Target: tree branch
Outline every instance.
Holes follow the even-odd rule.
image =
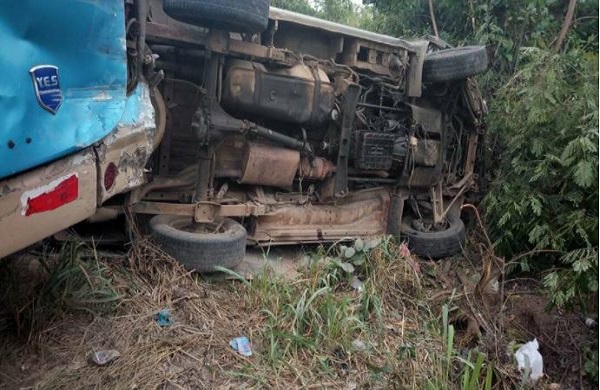
[[[473,0],[469,0],[470,12],[470,17],[472,25],[473,32],[475,35],[476,31],[475,11]]]
[[[576,0],[569,0],[567,12],[564,19],[563,24],[558,37],[555,43],[554,48],[556,52],[560,52],[563,43],[566,37],[572,21],[574,15]]]
[[[435,37],[439,38],[439,34],[435,17],[434,13],[433,0],[429,0],[429,8],[430,16],[433,27]]]

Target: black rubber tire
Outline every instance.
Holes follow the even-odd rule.
[[[486,70],[488,66],[488,61],[487,52],[485,46],[467,46],[465,47],[452,48],[434,52],[427,55],[424,61],[422,78],[424,82],[444,82],[463,79],[480,73]]]
[[[163,8],[166,13],[173,18],[190,24],[208,27],[226,31],[237,32],[245,32],[256,33],[264,31],[267,27],[269,18],[269,0],[163,0]]]
[[[424,232],[417,230],[412,227],[411,223],[414,218],[411,216],[406,216],[402,222],[401,228],[402,236],[407,239],[408,247],[411,252],[419,257],[437,259],[454,255],[460,252],[463,248],[466,236],[464,223],[459,217],[449,220],[450,225],[446,230],[440,231]]]
[[[224,219],[213,224],[215,226],[222,222],[220,233],[199,233],[182,230],[183,228],[192,226],[191,218],[183,216],[157,215],[150,220],[150,229],[153,239],[157,245],[176,260],[184,265],[186,269],[201,272],[213,272],[215,266],[221,266],[227,268],[233,268],[241,263],[245,255],[246,239],[247,233],[243,226],[231,219]]]

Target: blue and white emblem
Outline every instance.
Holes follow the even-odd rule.
[[[55,114],[62,103],[62,93],[60,87],[58,71],[58,67],[51,65],[39,65],[30,69],[36,95],[38,101],[41,106],[53,114]]]

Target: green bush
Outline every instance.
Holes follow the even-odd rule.
[[[494,101],[489,121],[491,129],[500,140],[504,150],[495,156],[498,166],[494,182],[484,202],[488,221],[500,253],[508,257],[525,252],[539,253],[544,250],[543,255],[521,257],[520,266],[525,271],[533,268],[538,270],[554,266],[559,259],[568,270],[553,271],[545,277],[545,285],[552,290],[554,303],[562,305],[585,293],[597,291],[598,267],[598,54],[575,49],[563,54],[535,48],[524,48],[520,69],[498,93]]]

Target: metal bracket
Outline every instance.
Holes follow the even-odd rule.
[[[267,206],[260,204],[246,202],[245,203],[230,205],[223,205],[218,203],[205,201],[196,203],[194,213],[194,220],[198,223],[211,222],[220,217],[243,217],[265,215],[268,211]]]
[[[445,215],[442,191],[442,183],[438,182],[437,184],[433,185],[430,189],[430,197],[432,202],[433,210],[433,216],[434,224],[438,224],[438,223],[442,222]]]
[[[343,98],[342,119],[340,139],[340,143],[338,153],[337,168],[335,178],[334,191],[335,197],[343,197],[348,193],[347,178],[348,161],[350,146],[350,137],[353,127],[357,103],[361,87],[357,84],[350,84]]]
[[[409,97],[421,97],[422,93],[422,75],[423,65],[429,43],[427,40],[420,40],[414,44],[414,52],[410,54],[409,72],[407,80],[408,94]]]
[[[430,188],[430,195],[432,203],[433,209],[433,218],[435,224],[443,222],[443,221],[456,203],[463,195],[469,187],[469,185],[465,185],[471,180],[467,180],[463,186],[459,189],[450,202],[446,205],[444,205],[444,202],[441,182],[435,185]]]

